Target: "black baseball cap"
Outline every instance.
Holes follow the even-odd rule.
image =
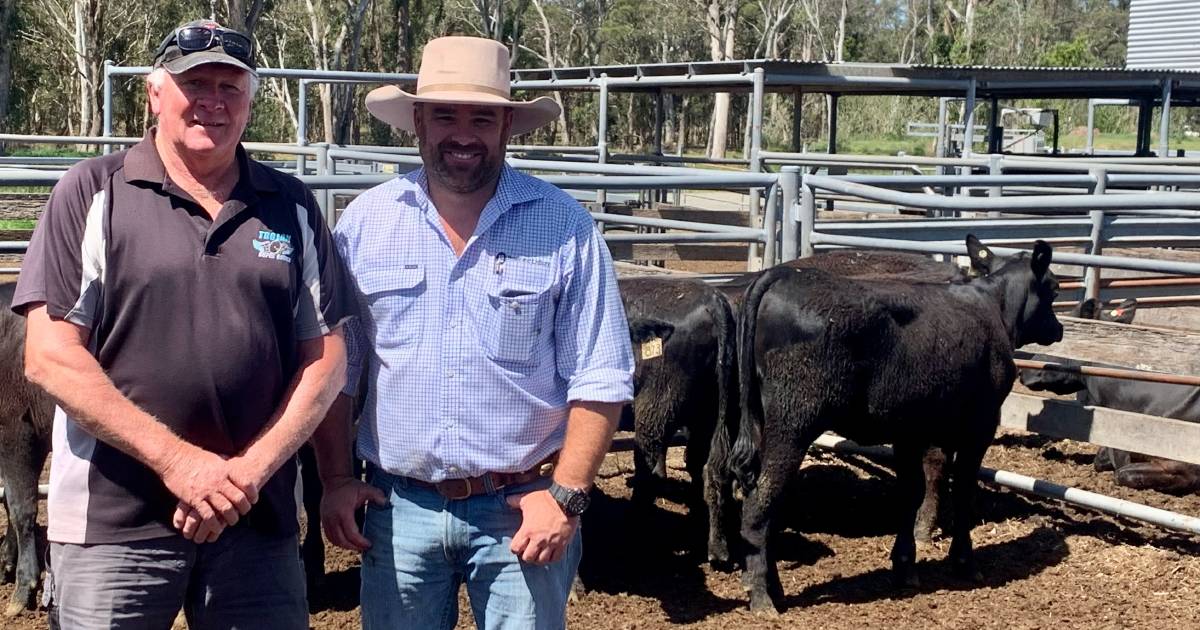
[[[154,55],[153,67],[162,67],[172,74],[180,74],[200,65],[213,63],[233,66],[257,75],[252,42],[245,34],[222,26],[214,21],[201,19],[189,22],[172,31],[159,46]]]

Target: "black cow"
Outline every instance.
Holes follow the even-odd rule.
[[[4,500],[7,516],[7,529],[0,547],[0,580],[7,582],[15,580],[15,587],[5,611],[5,616],[13,616],[25,609],[34,607],[41,574],[41,550],[44,544],[37,526],[38,500],[38,480],[49,451],[54,402],[44,391],[28,382],[24,375],[25,321],[10,310],[15,283],[0,283],[0,479],[4,487]]]
[[[1072,372],[1024,369],[1020,373],[1021,382],[1031,390],[1067,394],[1076,393],[1080,403],[1200,423],[1200,388],[1192,386],[1127,380],[1107,377],[1087,376]],[[1096,454],[1094,464],[1096,471],[1114,471],[1118,485],[1139,489],[1153,489],[1172,494],[1184,494],[1200,491],[1200,466],[1101,446]],[[1099,310],[1093,301],[1082,308],[1082,316],[1125,323],[1132,321],[1136,307],[1135,300],[1127,300],[1113,310]],[[1035,360],[1055,362],[1070,366],[1123,367],[1060,358],[1041,354],[1033,356]]]
[[[781,267],[800,269],[818,269],[837,276],[866,280],[888,280],[900,282],[965,284],[969,279],[965,271],[953,263],[936,261],[926,255],[912,253],[871,250],[847,250],[830,251],[814,256],[786,262]],[[729,473],[727,460],[731,446],[737,435],[739,411],[735,408],[728,415],[728,421],[719,425],[711,445],[711,451],[706,470],[710,480],[706,488],[709,511],[708,558],[714,566],[727,569],[731,564],[727,532],[739,530],[738,525],[727,522],[731,514],[725,507],[732,499],[732,477]],[[748,274],[718,286],[737,312],[740,308],[747,287],[766,271],[755,274]],[[933,520],[922,506],[922,522]],[[930,452],[931,461],[939,454],[933,448]],[[929,504],[934,511],[937,505],[935,501]]]
[[[812,442],[828,429],[864,444],[893,443],[902,510],[901,524],[891,555],[895,577],[901,584],[916,585],[914,523],[925,492],[921,460],[930,446],[937,445],[952,456],[954,524],[950,555],[957,573],[977,577],[969,535],[978,468],[999,424],[1000,409],[1017,373],[1012,361],[1013,347],[1030,342],[1049,344],[1062,339],[1062,328],[1051,310],[1058,283],[1050,269],[1051,247],[1039,240],[1032,255],[1020,254],[1003,264],[973,236],[966,240],[972,262],[985,276],[966,284],[932,284],[838,278],[820,270],[779,267],[766,271],[748,287],[739,321],[739,377],[741,388],[741,424],[730,458],[730,468],[745,491],[741,532],[748,549],[743,582],[750,592],[751,610],[774,611],[782,590],[768,541],[773,512]]]
[[[671,438],[683,427],[688,432],[686,467],[693,483],[692,506],[697,514],[701,497],[719,502],[703,479],[715,427],[728,421],[725,416],[736,412],[736,324],[731,306],[720,292],[697,279],[640,277],[619,279],[619,287],[627,315],[635,360],[635,401],[624,410],[623,426],[635,432],[633,503],[644,507],[657,493],[656,488],[666,477],[666,452]]]

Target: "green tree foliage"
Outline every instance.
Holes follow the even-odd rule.
[[[263,0],[255,32],[263,67],[353,68],[366,71],[416,72],[421,46],[432,37],[452,33],[495,37],[509,46],[519,68],[698,61],[711,58],[705,22],[710,0]],[[744,0],[737,8],[735,56],[898,63],[1123,67],[1129,0]],[[254,0],[0,0],[15,7],[5,29],[0,28],[0,49],[10,54],[12,71],[7,109],[0,111],[0,130],[57,135],[91,130],[95,121],[82,119],[80,99],[92,99],[92,117],[99,117],[102,85],[81,86],[70,23],[58,18],[81,6],[94,17],[96,31],[88,45],[89,61],[107,59],[124,66],[148,64],[150,51],[171,28],[193,17],[211,15],[227,23],[239,22],[229,12],[252,10]],[[344,142],[391,143],[407,141],[367,116],[361,100],[370,86],[348,87],[349,98],[321,100],[317,85],[311,85],[308,100],[309,140],[333,137]],[[937,111],[935,98],[842,98],[842,135],[901,138],[907,121],[932,121]],[[296,137],[297,83],[264,80],[247,139],[289,141]],[[710,95],[669,93],[664,102],[667,115],[666,149],[704,150],[713,100]],[[610,102],[613,150],[641,150],[651,144],[654,109],[653,96],[618,94]],[[565,129],[542,131],[521,141],[544,142],[566,137],[575,145],[595,141],[595,94],[562,92]],[[135,76],[114,80],[114,134],[139,136],[148,124],[143,83]],[[765,125],[769,147],[784,148],[791,142],[791,95],[774,95],[769,99]],[[809,144],[824,136],[825,100],[819,94],[805,97],[801,137]],[[745,95],[735,94],[731,105],[730,149],[740,149],[747,107]],[[1064,106],[1064,132],[1081,123],[1082,105]],[[1119,131],[1130,121],[1129,113],[1104,113],[1101,122]],[[337,128],[344,109],[349,126]]]

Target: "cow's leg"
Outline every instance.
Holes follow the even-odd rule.
[[[925,483],[924,496],[917,515],[913,533],[917,541],[927,542],[931,540],[933,530],[939,523],[941,513],[942,501],[941,491],[944,486],[946,459],[945,452],[939,447],[930,447],[925,453],[922,464]]]
[[[1131,463],[1116,470],[1116,481],[1119,485],[1139,489],[1151,489],[1177,495],[1195,492],[1200,486],[1200,466],[1163,459],[1156,459],[1143,463]]]
[[[323,585],[325,575],[324,570],[325,553],[323,536],[321,530],[320,507],[323,490],[318,473],[314,452],[310,446],[306,445],[300,449],[302,496],[307,524],[307,529],[301,545],[301,555],[304,567],[308,597],[310,603]]]
[[[645,508],[651,504],[659,491],[659,481],[667,476],[665,464],[666,437],[669,421],[663,414],[653,413],[648,410],[639,410],[635,417],[634,472],[632,484],[632,502],[635,508]]]
[[[743,587],[750,592],[750,607],[752,611],[771,614],[778,612],[783,593],[777,569],[769,547],[771,535],[772,518],[790,478],[798,471],[810,440],[806,441],[778,445],[767,445],[761,456],[761,472],[756,485],[745,497],[743,508],[741,535],[747,546],[745,565],[742,579]]]
[[[975,564],[971,536],[971,532],[974,522],[974,502],[978,484],[977,477],[985,453],[990,443],[989,439],[979,444],[966,445],[954,454],[952,469],[952,497],[953,508],[952,541],[949,555],[955,574],[963,578],[978,582],[983,579]]]
[[[37,482],[47,453],[45,448],[36,437],[31,420],[27,417],[19,426],[14,439],[17,448],[7,454],[12,459],[6,463],[5,479],[6,483],[6,498],[9,509],[8,517],[14,525],[17,551],[17,565],[14,588],[5,612],[5,616],[14,616],[26,609],[34,608],[41,575],[41,561],[39,534],[37,524],[38,499]]]
[[[730,569],[731,563],[727,531],[736,531],[736,525],[732,520],[732,475],[727,462],[729,446],[728,438],[713,440],[703,471],[704,491],[704,499],[708,509],[708,560],[715,568]],[[726,431],[723,427],[717,431]]]
[[[1097,450],[1093,463],[1094,470],[1098,472],[1111,471],[1116,469],[1114,462],[1113,449],[1106,447],[1102,447]]]
[[[686,468],[690,478],[690,511],[695,514],[700,512],[702,503],[705,499],[705,483],[704,476],[711,449],[715,427],[715,417],[705,418],[699,414],[690,418],[694,421],[689,424],[688,439],[686,450]]]
[[[920,585],[915,566],[916,556],[916,548],[914,530],[918,515],[925,497],[926,483],[923,465],[926,449],[925,445],[917,445],[897,443],[894,450],[894,461],[896,476],[899,512],[899,522],[898,533],[891,552],[893,576],[897,586],[914,588]]]
[[[0,541],[0,583],[4,584],[11,583],[15,578],[17,562],[17,553],[16,532],[11,510],[8,506],[7,498],[3,498],[0,502],[4,507],[6,518],[6,529],[3,541]],[[7,487],[9,485],[0,469],[0,483]],[[0,461],[1,470],[4,462]]]

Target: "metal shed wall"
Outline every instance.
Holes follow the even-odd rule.
[[[1200,0],[1131,0],[1127,53],[1127,68],[1159,68],[1200,70]]]

